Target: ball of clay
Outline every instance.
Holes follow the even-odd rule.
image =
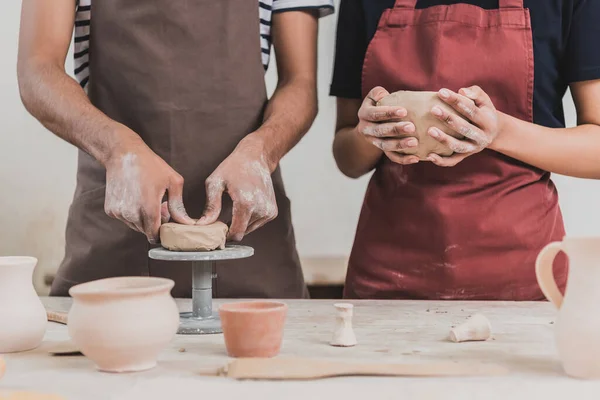
[[[450,112],[456,113],[445,103],[439,98],[436,92],[432,92],[399,91],[386,96],[377,103],[378,106],[399,106],[404,107],[407,111],[407,116],[404,120],[413,122],[416,128],[415,136],[419,139],[419,146],[416,148],[401,150],[403,154],[409,154],[418,156],[420,160],[426,160],[429,153],[434,153],[444,156],[449,156],[453,154],[452,150],[431,137],[427,132],[430,127],[436,127],[448,134],[458,138],[463,138],[463,136],[454,131],[432,114],[431,109],[436,105]]]
[[[212,224],[204,226],[196,225],[186,225],[174,223],[167,223],[162,225],[160,229],[160,237],[162,246],[168,250],[177,251],[211,251],[217,249],[224,249],[228,230],[227,225],[218,221]]]

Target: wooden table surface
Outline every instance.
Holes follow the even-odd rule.
[[[222,335],[184,336],[178,335],[161,355],[158,367],[142,373],[114,374],[97,372],[90,361],[83,357],[50,357],[46,351],[58,342],[68,340],[67,327],[49,322],[44,342],[38,349],[22,353],[5,355],[8,371],[0,383],[0,400],[3,390],[32,390],[59,394],[69,399],[204,399],[208,398],[237,399],[255,398],[296,399],[338,398],[383,399],[540,399],[545,398],[600,399],[600,382],[574,380],[563,375],[554,344],[553,329],[556,312],[549,303],[397,301],[351,301],[355,306],[354,326],[359,345],[352,348],[335,348],[328,345],[333,325],[333,301],[295,300],[288,301],[289,311],[281,356],[314,357],[335,360],[393,362],[456,361],[492,362],[508,367],[510,372],[508,376],[464,378],[387,378],[351,377],[302,382],[270,382],[236,381],[226,378],[201,376],[200,371],[224,365],[228,362]],[[491,320],[494,338],[486,342],[452,343],[446,340],[449,328],[476,312],[481,312]],[[71,299],[43,298],[48,309],[68,311]],[[183,300],[178,302],[182,310],[190,310],[190,300]]]

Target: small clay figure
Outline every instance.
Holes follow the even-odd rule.
[[[475,314],[468,318],[465,322],[458,326],[451,329],[449,337],[451,341],[455,342],[476,341],[483,341],[488,340],[491,336],[491,325],[488,319],[483,314]]]
[[[333,305],[336,309],[336,315],[335,326],[332,339],[330,343],[332,346],[347,347],[351,347],[356,345],[357,341],[352,327],[353,305],[346,303],[338,303]]]

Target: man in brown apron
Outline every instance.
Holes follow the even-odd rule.
[[[190,297],[191,269],[148,259],[149,240],[155,242],[162,215],[163,222],[170,216],[179,223],[195,223],[187,214],[198,219],[204,211],[207,185],[210,203],[200,224],[232,215],[233,239],[238,239],[270,220],[262,229],[243,239],[242,243],[255,248],[254,258],[219,264],[216,297],[305,297],[307,293],[299,263],[289,207],[277,161],[306,131],[316,111],[314,80],[299,91],[277,92],[274,97],[291,99],[297,95],[308,100],[300,105],[273,101],[268,107],[261,59],[257,1],[221,0],[146,1],[104,0],[92,3],[89,97],[54,64],[60,56],[45,54],[54,50],[64,59],[73,26],[73,10],[68,11],[69,0],[48,5],[43,0],[24,0],[20,48],[19,79],[24,105],[48,128],[80,148],[76,190],[69,214],[66,235],[66,254],[52,287],[51,295],[66,295],[72,285],[105,277],[147,275],[168,277],[175,280],[174,297]],[[296,17],[307,23],[312,43],[307,48],[315,50],[316,18],[312,14],[300,13]],[[292,70],[314,79],[314,54],[307,59],[308,74],[294,61]],[[233,198],[220,212],[222,190]],[[292,126],[294,131],[273,131],[282,124]]]

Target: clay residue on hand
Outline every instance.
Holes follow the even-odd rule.
[[[126,153],[121,160],[121,174],[118,175],[120,179],[111,179],[107,182],[106,191],[105,208],[115,214],[120,215],[127,221],[133,223],[137,223],[137,206],[141,200],[141,186],[139,185],[140,173],[137,163],[137,155],[133,153]]]

